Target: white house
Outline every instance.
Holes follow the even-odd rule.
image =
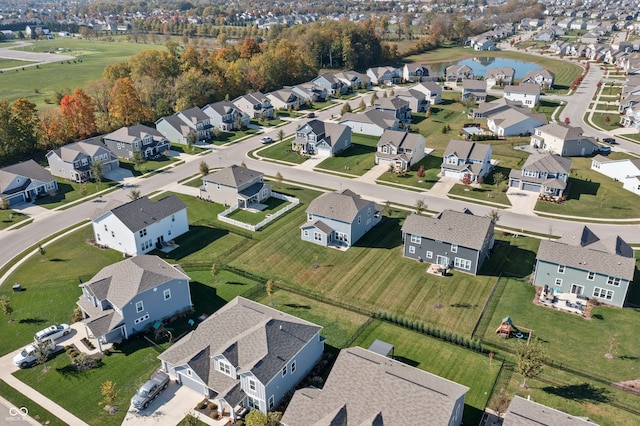
[[[596,155],[592,160],[591,169],[623,183],[623,188],[640,196],[640,159],[612,160],[601,155]]]
[[[499,136],[507,136],[530,135],[534,133],[534,129],[548,123],[545,113],[531,113],[528,109],[524,108],[513,107],[491,115],[487,120],[487,127],[494,133]]]
[[[542,149],[550,153],[554,153],[563,156],[585,156],[593,154],[598,150],[599,146],[593,137],[588,137],[583,135],[582,127],[573,127],[564,123],[554,122],[537,128],[531,138],[530,144],[533,148]]]
[[[121,252],[125,255],[132,256],[148,253],[155,248],[161,248],[169,244],[171,240],[189,231],[187,212],[187,206],[174,194],[154,202],[147,197],[142,197],[102,213],[97,216],[92,222],[95,240],[97,244],[108,247]]]
[[[377,150],[375,158],[375,163],[388,165],[396,170],[408,170],[414,164],[422,159],[425,155],[425,138],[420,134],[394,130],[385,130],[377,144]]]
[[[492,149],[491,145],[452,139],[445,150],[441,167],[441,177],[453,177],[462,180],[465,175],[470,175],[471,181],[474,182],[481,180],[488,175],[492,167],[491,162]]]
[[[398,130],[400,122],[396,117],[391,114],[375,109],[370,109],[360,113],[347,113],[342,116],[342,120],[338,123],[350,127],[353,133],[364,134],[374,136],[381,136],[386,129]]]
[[[512,85],[508,85],[504,87],[504,98],[513,101],[521,102],[525,106],[532,108],[539,102],[540,96],[540,87],[538,84],[524,83],[526,84]]]

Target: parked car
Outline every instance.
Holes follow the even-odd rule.
[[[62,337],[66,336],[71,332],[69,324],[59,324],[57,325],[53,325],[44,329],[40,331],[35,334],[34,339],[36,342],[40,342],[50,340],[54,342]]]
[[[599,146],[598,151],[601,154],[606,154],[604,155],[611,153],[612,150],[610,146],[606,146],[603,145]]]
[[[262,138],[261,141],[262,144],[268,144],[273,142],[273,139],[270,137],[266,136]]]
[[[316,116],[314,112],[309,112],[308,114],[307,112],[306,118],[315,118]]]
[[[27,368],[32,366],[36,363],[37,359],[36,352],[36,344],[31,344],[23,348],[18,354],[13,357],[13,363],[17,366],[21,368]],[[49,355],[55,352],[57,347],[56,344],[49,340]]]
[[[137,410],[146,409],[151,401],[157,397],[163,390],[167,388],[170,378],[163,370],[158,370],[151,378],[141,386],[131,400],[131,403]]]
[[[611,138],[610,137],[606,138],[603,138],[603,142],[614,145],[618,143],[617,142],[615,138]]]

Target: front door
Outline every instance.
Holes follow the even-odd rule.
[[[572,294],[581,295],[583,294],[584,287],[579,285],[573,284],[572,283],[570,291]]]
[[[449,258],[445,256],[442,256],[438,255],[436,261],[437,264],[441,266],[448,267],[449,263]]]

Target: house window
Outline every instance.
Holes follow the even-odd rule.
[[[145,314],[145,315],[141,317],[134,320],[134,324],[138,324],[145,321],[149,319],[149,314]]]
[[[614,286],[619,287],[620,283],[620,278],[614,277],[609,276],[607,279],[607,284],[610,285]]]
[[[175,222],[175,215],[172,215],[172,222]]]
[[[587,279],[591,281],[593,281],[595,277],[595,272],[589,271],[587,275]]]
[[[144,306],[142,301],[137,301],[135,307],[136,305],[136,312],[142,312],[144,310]]]
[[[308,237],[309,236],[309,232],[308,230],[304,230],[303,233],[305,237]]]
[[[219,361],[219,371],[220,371],[230,376],[231,374],[230,368],[229,364],[226,363],[222,361]]]
[[[314,232],[314,240],[317,241],[322,241],[322,234],[318,232]]]
[[[599,298],[603,299],[610,300],[613,298],[614,292],[610,290],[603,289],[598,287],[595,287],[593,292],[593,296]]]
[[[414,254],[415,254],[415,246],[409,246],[409,253]]]
[[[191,369],[187,369],[186,372],[187,375],[191,377],[192,375],[192,371]]]
[[[564,274],[565,269],[565,265],[558,265],[558,267],[557,272],[561,274]]]
[[[249,389],[254,392],[256,391],[256,382],[253,380],[249,380]]]
[[[426,258],[428,259],[432,259],[433,257],[433,252],[431,251],[427,251],[426,254]]]
[[[313,220],[313,216],[311,214],[307,214],[307,221],[311,221]]]
[[[470,270],[471,268],[471,261],[469,260],[456,257],[454,261],[454,266],[457,268],[465,270]]]
[[[451,244],[451,252],[453,253],[457,253],[458,249],[458,245],[456,244]]]
[[[146,228],[139,231],[140,238],[141,237],[143,237],[147,235],[147,231]]]
[[[411,243],[417,244],[421,244],[421,236],[419,235],[414,235],[412,234],[410,239]]]
[[[108,231],[108,228],[106,224],[104,226],[104,230],[107,231]]]
[[[296,368],[296,362],[295,360],[291,363],[290,370],[291,374],[293,374],[295,372]]]
[[[249,407],[258,410],[260,410],[260,405],[259,400],[256,399],[250,396],[247,397],[247,402]]]
[[[274,396],[273,395],[271,396],[270,397],[268,402],[269,410],[272,410],[274,407]]]
[[[111,234],[112,238],[115,238],[115,234],[114,231],[111,231]]]
[[[216,185],[218,190],[222,189],[221,188],[221,185],[219,184]]]
[[[96,234],[97,241],[100,241],[101,240],[100,235],[101,234]]]
[[[358,216],[358,224],[362,223],[361,222],[361,216]]]
[[[165,301],[171,299],[171,290],[169,289],[165,289],[163,293],[164,299]]]
[[[285,365],[282,369],[282,375],[283,377],[286,376],[287,372],[287,365]]]
[[[559,278],[556,278],[555,281],[555,285],[558,286],[562,286],[562,284],[563,280]]]

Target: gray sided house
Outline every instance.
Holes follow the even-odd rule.
[[[90,165],[98,161],[102,163],[104,172],[108,172],[119,168],[119,161],[117,156],[101,141],[99,137],[95,137],[90,139],[69,144],[48,152],[46,156],[51,174],[77,182],[85,182],[93,177]]]
[[[341,350],[323,388],[304,388],[296,391],[280,422],[285,426],[331,425],[352,426],[375,425],[412,425],[423,424],[433,426],[457,426],[461,424],[465,396],[469,389],[467,387],[387,357],[359,347],[353,347]]]
[[[389,129],[394,130],[398,130],[400,127],[400,121],[390,114],[371,108],[359,113],[345,113],[342,118],[339,124],[347,126],[351,129],[353,133],[364,134],[374,136],[381,136],[385,130]]]
[[[393,67],[387,66],[382,67],[375,67],[367,69],[366,74],[370,80],[373,85],[388,85],[397,84],[401,83],[402,79],[401,70]]]
[[[241,111],[246,114],[251,118],[273,118],[274,114],[274,109],[269,100],[265,95],[260,92],[255,92],[240,96],[231,102]]]
[[[375,164],[385,164],[397,171],[402,170],[407,171],[414,164],[421,160],[425,155],[425,138],[418,133],[410,133],[402,131],[392,130],[385,130],[377,144],[377,149],[375,159]]]
[[[451,82],[461,82],[465,79],[474,79],[474,72],[469,66],[465,65],[452,65],[447,67],[445,73],[445,77],[446,81]]]
[[[376,100],[373,108],[386,113],[396,118],[401,122],[407,124],[411,124],[411,110],[409,101],[399,97],[396,96],[392,97],[383,98]]]
[[[85,326],[87,336],[96,338],[101,352],[103,343],[115,342],[143,331],[155,322],[189,310],[192,306],[189,284],[190,279],[178,265],[170,265],[159,257],[150,255],[140,255],[115,263],[104,268],[88,281],[80,285],[82,293],[77,303],[83,313],[84,318],[82,322]]]
[[[271,185],[264,183],[263,173],[237,165],[233,165],[209,174],[202,178],[203,185],[200,189],[200,198],[208,201],[212,201],[227,206],[237,206],[240,208],[246,208],[252,204],[258,203],[271,197]]]
[[[191,130],[197,132],[198,137],[197,141],[204,141],[210,139],[211,135],[211,118],[198,107],[193,107],[177,112],[175,115],[182,120],[189,126]]]
[[[564,426],[599,426],[588,419],[574,416],[532,401],[529,399],[514,395],[505,414],[502,426],[555,426],[559,425]]]
[[[312,83],[324,88],[328,94],[334,96],[338,96],[347,92],[349,87],[345,84],[332,73],[324,73],[310,81]]]
[[[403,252],[405,257],[440,265],[445,268],[457,270],[475,275],[477,275],[483,263],[487,259],[494,244],[494,224],[490,218],[482,216],[476,216],[469,212],[459,212],[451,210],[446,210],[434,217],[424,216],[413,214],[406,219],[402,227],[402,236],[404,243]]]
[[[517,188],[522,190],[550,196],[558,198],[563,196],[566,188],[572,162],[571,159],[559,156],[555,154],[541,154],[531,154],[527,159],[521,170],[512,169],[509,175],[509,186],[513,188]]]
[[[462,99],[465,100],[471,100],[475,102],[481,103],[485,102],[487,94],[487,83],[481,80],[469,79],[463,80]]]
[[[279,109],[294,109],[301,106],[305,103],[305,100],[302,98],[291,89],[286,89],[286,88],[267,93],[266,96],[272,104],[274,108]]]
[[[416,63],[410,63],[404,65],[402,69],[402,77],[405,82],[420,82],[432,79],[432,73],[429,67]]]
[[[491,159],[492,153],[492,149],[491,145],[478,143],[469,141],[455,140],[452,139],[445,150],[441,167],[441,177],[453,177],[461,180],[469,173],[472,183],[483,179],[488,175],[492,168]]]
[[[50,191],[57,191],[58,187],[56,179],[45,169],[38,164],[33,160],[28,160],[23,162],[0,168],[0,198],[8,200],[10,206],[31,201],[40,196],[45,195]]]
[[[163,135],[160,131],[141,124],[135,124],[135,125],[124,127],[103,136],[104,142],[109,149],[119,157],[126,158],[132,158],[136,150],[140,151],[144,158],[153,158],[164,154],[170,150],[170,143]]]
[[[193,130],[189,125],[176,115],[169,115],[171,116],[166,116],[159,119],[155,122],[156,127],[161,136],[172,142],[183,144],[187,144],[187,139]]]
[[[247,127],[250,123],[250,116],[238,108],[234,103],[227,101],[218,102],[206,105],[202,110],[210,119],[209,123],[211,126],[223,131],[229,131],[240,130],[242,126]]]
[[[307,222],[300,227],[302,240],[325,246],[350,247],[381,220],[381,207],[372,202],[364,199],[347,189],[340,192],[330,193],[325,193],[312,201],[306,211],[307,215]]]
[[[427,82],[422,82],[410,87],[410,89],[416,90],[421,92],[425,94],[429,99],[431,104],[438,104],[442,102],[442,88],[439,84],[434,81],[425,81]]]
[[[525,74],[522,79],[521,83],[536,83],[544,89],[552,89],[554,84],[555,79],[555,75],[553,72],[546,70],[532,70]]]
[[[292,143],[292,150],[311,155],[316,155],[324,157],[331,157],[343,151],[351,146],[351,128],[341,124],[326,122],[315,119],[306,123],[296,130],[296,136]]]
[[[534,285],[540,287],[547,287],[561,293],[572,293],[589,299],[593,298],[601,302],[622,307],[635,272],[635,260],[633,251],[629,245],[618,236],[601,239],[586,226],[584,226],[572,232],[567,233],[557,240],[542,240],[538,252],[533,281]]]
[[[339,79],[348,86],[350,90],[355,90],[359,89],[368,88],[371,86],[371,80],[368,75],[356,72],[356,71],[351,70],[340,72],[335,74],[335,77]]]
[[[399,98],[408,102],[410,110],[420,113],[428,111],[430,108],[430,98],[424,92],[410,88],[406,89],[399,89],[395,91],[395,96]]]
[[[582,128],[578,127],[573,127],[564,123],[554,122],[535,129],[535,133],[531,137],[530,145],[537,149],[542,149],[547,152],[564,156],[587,156],[595,153],[600,147],[593,137],[583,136]]]
[[[294,86],[288,87],[284,87],[291,90],[299,97],[302,104],[309,104],[315,102],[321,102],[325,101],[329,95],[329,93],[325,87],[316,84],[312,82],[306,82]]]
[[[218,404],[218,412],[224,411],[230,414],[232,420],[236,420],[236,412],[244,408],[265,412],[274,410],[283,398],[307,375],[322,356],[324,348],[324,340],[320,335],[321,327],[261,304],[240,297],[236,297],[199,324],[197,328],[158,356],[164,369],[181,384],[194,390]]]

